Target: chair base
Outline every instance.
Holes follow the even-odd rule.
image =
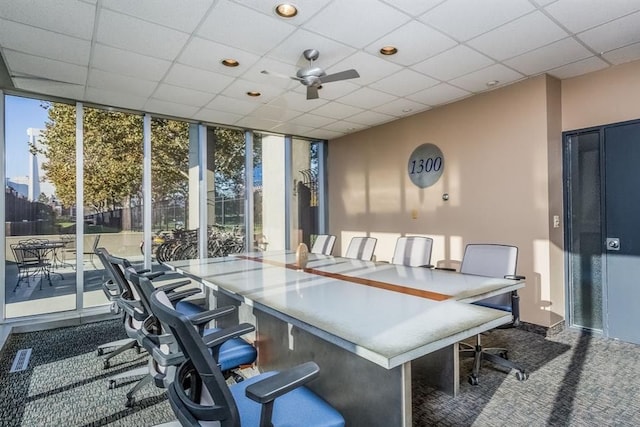
[[[109,360],[115,356],[122,353],[128,349],[135,348],[138,354],[140,353],[140,347],[137,340],[132,339],[129,338],[120,340],[103,344],[97,348],[97,353],[99,357],[105,354],[106,350],[113,347],[118,347],[110,352],[104,357],[103,362],[103,368],[107,370],[110,366]]]
[[[472,373],[468,375],[468,380],[471,385],[479,385],[479,372],[483,361],[488,361],[496,365],[512,370],[516,371],[515,376],[520,381],[524,381],[528,379],[529,375],[524,368],[513,362],[508,359],[508,351],[504,348],[482,348],[480,335],[477,335],[475,347],[465,343],[460,343],[464,348],[459,351],[460,355],[466,357],[474,357]]]

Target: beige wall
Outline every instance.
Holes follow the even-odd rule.
[[[453,265],[461,259],[465,243],[488,242],[514,244],[520,248],[518,272],[527,276],[527,287],[521,291],[521,316],[524,321],[549,326],[564,318],[564,299],[562,230],[551,228],[553,214],[562,217],[560,82],[541,75],[535,78],[341,138],[330,142],[328,163],[330,232],[339,236],[335,253],[342,253],[352,236],[367,234],[378,238],[377,260],[390,260],[397,236],[423,234],[434,238],[433,264]],[[437,144],[445,156],[445,170],[440,180],[432,187],[420,189],[412,184],[407,175],[407,161],[413,149],[426,142]],[[449,201],[443,201],[442,193],[449,193]]]
[[[640,61],[636,61],[562,81],[562,128],[566,131],[636,119],[640,118]]]

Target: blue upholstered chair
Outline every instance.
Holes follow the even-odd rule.
[[[313,362],[308,362],[286,371],[264,373],[228,387],[216,360],[219,350],[228,339],[232,339],[254,330],[252,325],[242,324],[204,336],[197,333],[191,320],[170,306],[162,289],[152,294],[152,307],[158,318],[170,328],[187,360],[177,369],[175,379],[168,388],[169,401],[178,419],[183,426],[260,427],[274,426],[337,427],[345,426],[341,415],[324,400],[303,385],[319,376],[319,367]]]

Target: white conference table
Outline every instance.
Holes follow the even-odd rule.
[[[453,395],[457,393],[459,381],[458,342],[511,321],[510,313],[470,304],[474,301],[515,290],[524,286],[522,281],[461,274],[453,272],[311,254],[306,269],[300,270],[295,265],[295,253],[290,251],[271,251],[235,255],[219,258],[177,261],[166,264],[171,268],[205,285],[214,294],[218,306],[233,303],[241,307],[238,321],[249,321],[255,324],[259,358],[258,365],[261,370],[283,369],[308,360],[315,360],[321,368],[321,376],[309,385],[344,414],[348,425],[411,426],[411,374],[432,382]]]

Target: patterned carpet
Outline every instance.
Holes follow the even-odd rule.
[[[519,383],[513,374],[506,374],[487,365],[481,370],[480,385],[471,387],[466,381],[466,374],[471,370],[470,359],[462,362],[461,393],[456,399],[419,383],[414,384],[414,426],[640,426],[640,377],[635,375],[640,365],[640,346],[603,339],[566,330],[550,338],[520,330],[499,330],[484,338],[484,345],[507,345],[511,359],[519,361],[531,374],[529,381]],[[114,358],[111,369],[104,370],[95,350],[98,344],[125,337],[121,323],[111,321],[54,330],[12,335],[0,359],[0,426],[150,426],[172,420],[173,415],[162,390],[147,385],[136,399],[137,404],[131,409],[124,407],[125,394],[133,384],[121,382],[115,389],[107,389],[108,376],[135,366],[145,366],[145,357],[130,350]],[[8,373],[17,349],[33,348],[32,357],[27,370],[16,373]]]

